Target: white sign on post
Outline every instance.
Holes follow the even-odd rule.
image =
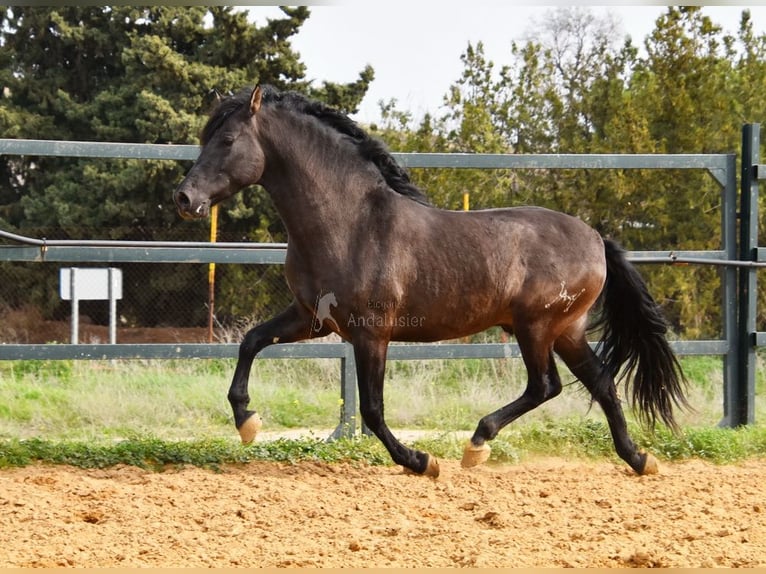
[[[72,344],[78,344],[79,320],[79,300],[109,300],[109,337],[111,345],[116,343],[116,301],[122,298],[122,274],[120,269],[114,268],[60,268],[60,297],[64,300],[72,300],[72,315],[71,338]]]

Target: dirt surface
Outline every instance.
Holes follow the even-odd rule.
[[[66,343],[71,342],[71,321],[45,320],[38,309],[31,308],[12,309],[0,304],[0,343],[19,344],[44,344],[53,342]],[[210,335],[207,327],[170,327],[166,326],[144,327],[130,327],[123,325],[117,325],[116,330],[117,343],[199,343],[208,342]],[[79,318],[78,342],[82,344],[104,344],[109,342],[109,326],[94,324],[88,316],[81,314]],[[219,342],[219,336],[223,334],[214,330],[212,342]]]
[[[209,335],[207,327],[146,327],[117,327],[116,332],[117,343],[125,344],[148,343],[201,343],[208,342]],[[71,342],[71,326],[68,322],[54,321],[42,321],[37,323],[14,328],[6,323],[0,331],[0,343],[33,344],[46,344],[54,341],[67,343]],[[104,344],[109,342],[109,327],[87,323],[81,323],[78,330],[79,344]],[[213,342],[220,342],[214,332]]]
[[[763,489],[766,461],[750,461],[738,465],[718,466],[698,461],[662,465],[658,475],[637,477],[622,465],[549,459],[510,466],[487,466],[463,471],[457,461],[441,461],[442,474],[437,480],[404,474],[400,468],[344,464],[304,463],[293,465],[260,462],[218,471],[188,468],[157,473],[130,467],[86,471],[69,467],[34,466],[0,471],[0,566],[139,566],[358,567],[362,566],[595,567],[711,567],[766,566],[766,500]]]

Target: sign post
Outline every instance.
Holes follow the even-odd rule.
[[[122,298],[122,274],[120,268],[109,268],[60,268],[60,296],[62,300],[71,300],[72,309],[71,328],[71,343],[76,345],[79,341],[79,300],[109,300],[109,344],[116,344],[116,301]]]

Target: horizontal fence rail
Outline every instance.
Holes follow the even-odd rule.
[[[514,169],[658,169],[707,170],[722,186],[726,185],[730,169],[729,154],[480,154],[458,153],[395,153],[391,155],[403,166],[413,168]],[[199,147],[193,145],[145,144],[43,140],[21,140],[0,138],[0,155],[79,157],[123,159],[181,160],[195,160],[199,153]]]
[[[133,359],[232,359],[238,356],[239,345],[234,343],[124,344],[0,344],[0,360],[63,360],[67,359],[98,360]],[[445,343],[411,344],[390,343],[388,353],[388,360],[489,359],[505,359],[522,357],[517,343]],[[344,358],[347,352],[346,343],[285,343],[268,347],[259,353],[258,358],[280,359],[293,358]],[[692,341],[671,341],[670,345],[679,355],[723,355],[729,347],[724,340],[697,340]]]
[[[708,251],[630,251],[627,258],[638,264],[709,265],[721,267],[722,286],[723,336],[720,340],[698,341],[671,341],[674,352],[683,355],[721,355],[724,361],[724,425],[743,424],[741,404],[743,400],[741,386],[735,383],[741,375],[736,359],[742,350],[737,337],[737,268],[748,269],[766,266],[766,260],[741,258],[737,248],[736,158],[735,154],[594,154],[538,154],[393,153],[394,158],[407,168],[491,169],[655,169],[706,170],[722,190],[721,249]],[[27,237],[0,230],[0,261],[117,263],[124,262],[284,264],[287,244],[261,243],[223,243],[51,240]],[[44,345],[14,344],[0,345],[0,360],[31,359],[141,359],[235,358],[239,345],[227,343],[211,344],[142,344]],[[190,161],[197,158],[198,146],[0,139],[0,155]],[[341,395],[343,403],[337,434],[353,434],[356,417],[356,379],[352,348],[348,343],[304,342],[267,347],[259,356],[265,358],[332,358],[341,360]],[[387,357],[392,360],[410,360],[521,357],[516,343],[461,344],[457,343],[401,344],[391,343]]]
[[[15,242],[21,245],[0,245],[0,260],[40,262],[112,262],[195,263],[239,263],[284,264],[287,243],[206,242],[158,241],[80,240],[48,240],[28,237],[0,230],[0,238]]]
[[[0,245],[0,260],[40,262],[48,261],[63,262],[146,262],[149,255],[153,262],[188,263],[238,263],[281,264],[285,262],[287,243],[207,242],[160,241],[80,240],[48,240],[28,237],[0,230],[0,238],[15,242],[22,245]],[[726,259],[726,251],[627,251],[628,260],[638,264],[705,265],[743,267],[766,267],[766,253],[763,261],[747,261]]]

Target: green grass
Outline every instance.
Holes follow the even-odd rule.
[[[112,444],[96,444],[66,441],[57,442],[38,439],[0,441],[0,467],[23,466],[35,461],[56,464],[66,464],[86,468],[102,468],[120,464],[126,464],[158,470],[171,466],[192,465],[215,469],[224,464],[235,464],[261,460],[293,463],[308,460],[331,462],[348,461],[363,461],[369,464],[384,464],[388,459],[388,455],[379,443],[369,438],[359,439],[346,439],[330,442],[314,439],[303,439],[297,440],[279,439],[246,447],[225,439],[212,439],[188,441],[171,441],[150,437],[135,437]]]
[[[352,461],[375,465],[393,464],[381,443],[374,438],[365,436],[329,441],[316,438],[280,439],[244,446],[230,439],[213,438],[184,441],[172,441],[154,437],[135,436],[111,443],[45,440],[37,438],[22,440],[15,439],[0,441],[0,467],[21,466],[36,462],[71,465],[86,468],[103,468],[123,463],[162,471],[169,466],[192,465],[216,469],[222,465],[261,461],[273,461],[295,463],[300,461],[347,462]],[[538,456],[556,456],[579,459],[619,461],[613,447],[607,426],[602,422],[567,420],[557,425],[536,423],[515,427],[497,437],[492,443],[491,463],[515,463]],[[633,427],[633,435],[639,445],[664,460],[676,461],[697,458],[721,464],[733,463],[750,458],[766,456],[766,426],[752,426],[738,429],[703,428],[687,430],[677,436],[663,430],[651,435]],[[412,446],[443,459],[460,459],[465,440],[454,433],[442,433],[413,441]]]
[[[492,449],[491,461],[513,463],[536,457],[554,456],[619,462],[606,423],[592,420],[568,419],[559,422],[535,423],[508,427],[491,443]],[[676,435],[663,428],[651,434],[632,423],[629,429],[638,446],[650,451],[662,460],[676,461],[697,458],[720,464],[736,462],[750,458],[766,456],[766,426],[752,426],[735,429],[721,428],[689,428]],[[433,438],[415,441],[415,445],[439,457],[460,459],[465,441],[452,434],[444,434]]]
[[[257,460],[358,460],[373,464],[391,464],[387,454],[376,439],[366,437],[330,442],[315,438],[259,442],[249,447],[240,446],[225,396],[235,364],[233,360],[192,361],[0,361],[0,466],[27,464],[34,461],[99,467],[122,463],[158,468],[178,464],[208,466]],[[425,430],[428,437],[408,442],[441,458],[460,458],[465,438],[482,416],[515,398],[523,389],[526,376],[521,360],[392,361],[388,368],[385,397],[387,422],[394,429]],[[766,456],[766,426],[759,424],[740,429],[717,428],[722,416],[722,361],[715,357],[682,358],[683,367],[692,384],[688,395],[696,411],[679,415],[683,432],[677,437],[660,427],[654,434],[643,431],[627,410],[632,436],[642,446],[666,461],[699,458],[721,463]],[[566,387],[562,395],[511,424],[492,443],[492,461],[513,462],[536,456],[557,456],[618,461],[603,416],[577,383]],[[323,436],[338,424],[340,361],[323,360],[265,360],[255,362],[250,383],[251,403],[263,417],[266,431],[296,428],[312,429]],[[756,415],[764,413],[765,380],[758,377]],[[566,383],[574,379],[562,369],[562,377]]]

